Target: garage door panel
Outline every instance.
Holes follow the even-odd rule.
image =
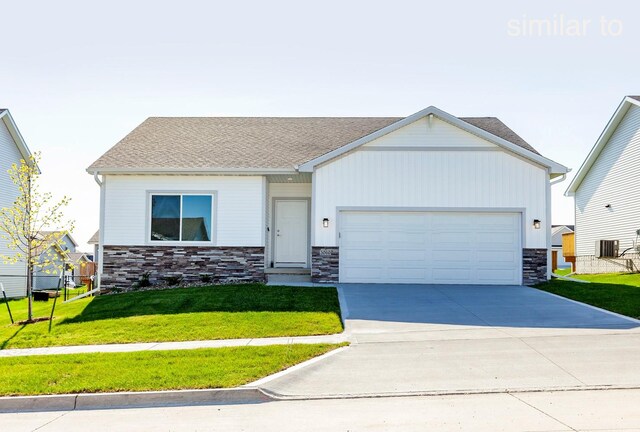
[[[479,269],[477,273],[478,280],[482,282],[491,283],[495,283],[495,280],[502,281],[506,284],[511,284],[514,278],[517,276],[515,271],[512,269],[494,269],[490,270],[484,269]]]
[[[375,263],[382,262],[382,260],[386,258],[384,251],[377,249],[348,249],[350,250],[341,251],[341,255],[344,255],[343,258],[351,263],[355,265],[360,265],[363,263],[369,263],[369,265],[373,265]]]
[[[512,245],[517,238],[514,232],[497,232],[492,232],[475,233],[475,238],[477,243],[487,244],[491,244]]]
[[[426,276],[426,268],[400,268],[390,267],[388,271],[389,276],[395,279],[414,279],[423,280]]]
[[[511,251],[495,250],[484,250],[478,252],[477,257],[478,262],[483,263],[494,263],[497,265],[504,263],[510,264],[516,261],[517,257],[515,252]]]
[[[342,218],[341,223],[343,228],[353,228],[357,229],[362,227],[371,228],[376,228],[376,226],[380,226],[385,218],[385,214],[380,213],[368,212],[351,212],[348,218]]]
[[[452,231],[439,231],[433,233],[432,240],[434,243],[451,244],[456,244],[465,245],[469,243],[470,236],[470,232]]]
[[[366,212],[350,211],[340,213],[340,281],[345,282],[476,284],[520,284],[521,278],[520,215],[515,213],[423,212]]]
[[[345,275],[348,279],[352,279],[355,281],[369,282],[374,281],[378,281],[384,277],[382,270],[378,267],[353,267],[345,270]]]
[[[446,268],[433,268],[433,283],[443,283],[447,284],[464,283],[471,283],[471,272],[469,269],[452,267]]]

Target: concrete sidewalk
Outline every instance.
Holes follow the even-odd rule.
[[[341,334],[313,336],[240,339],[170,342],[163,342],[93,345],[44,347],[40,348],[12,349],[0,350],[0,358],[39,355],[57,355],[64,354],[103,353],[172,350],[186,350],[204,348],[213,348],[245,346],[285,345],[292,344],[325,344],[341,343],[347,341],[346,333]]]
[[[284,401],[251,404],[86,410],[0,414],[2,430],[17,432],[37,431],[42,432],[62,431],[66,432],[137,431],[192,431],[196,430],[245,431],[363,431],[473,431],[557,431],[616,430],[625,431],[640,430],[640,390],[601,390],[597,391],[577,391],[406,397],[326,400]]]

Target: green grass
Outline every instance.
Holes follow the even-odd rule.
[[[587,284],[556,279],[537,285],[537,288],[575,300],[638,319],[640,319],[640,274],[609,274],[587,275],[576,275],[571,277],[592,282]]]
[[[571,273],[571,269],[570,267],[568,268],[559,268],[553,273],[563,276],[565,276]]]
[[[0,349],[69,345],[246,338],[332,334],[342,330],[337,292],[334,288],[315,288],[272,286],[257,284],[242,284],[126,293],[82,299],[66,304],[58,302],[51,332],[47,321],[25,325],[11,325],[4,304],[0,304]],[[26,319],[26,299],[9,302],[15,319]],[[34,316],[49,316],[53,300],[47,302],[34,302]]]
[[[238,347],[189,350],[122,353],[109,353],[16,357],[0,359],[0,395],[32,395],[97,392],[146,391],[185,389],[225,388],[243,385],[334,349],[341,345],[320,344],[319,345],[276,345],[256,347]]]

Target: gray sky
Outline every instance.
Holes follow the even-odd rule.
[[[267,2],[125,1],[114,0],[97,5],[90,2],[5,2],[1,6],[3,42],[0,60],[0,106],[9,108],[31,149],[43,151],[43,184],[57,195],[68,194],[74,199],[67,213],[78,221],[74,236],[83,245],[98,227],[98,187],[84,169],[148,116],[405,116],[432,104],[456,116],[497,116],[546,156],[577,170],[624,94],[640,94],[639,18],[640,3],[633,1],[489,1],[479,2],[403,1],[275,1]],[[553,223],[573,223],[572,200],[561,196],[569,181],[553,187]],[[537,35],[539,19],[549,20]],[[602,18],[608,35],[602,35]]]

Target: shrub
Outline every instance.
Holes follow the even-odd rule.
[[[182,276],[178,275],[168,275],[163,278],[164,280],[169,286],[173,286],[178,285],[182,282]]]
[[[152,285],[150,281],[150,272],[144,272],[140,277],[138,282],[137,283],[137,287],[148,287]]]
[[[201,282],[206,283],[207,283],[211,282],[212,278],[210,274],[200,274],[200,278]]]

